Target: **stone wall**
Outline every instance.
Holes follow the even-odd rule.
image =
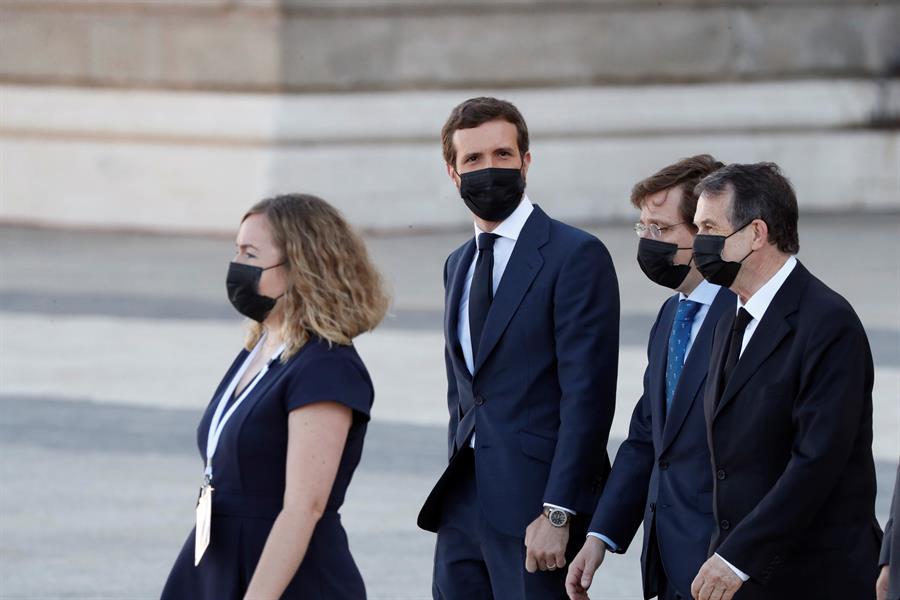
[[[804,210],[900,209],[900,1],[783,0],[775,3],[746,0],[459,0],[93,0],[0,0],[0,221],[75,226],[226,231],[247,206],[265,194],[297,190],[318,193],[342,207],[356,224],[371,228],[443,227],[465,222],[466,215],[443,171],[437,135],[452,105],[475,94],[496,94],[518,103],[532,128],[534,160],[528,192],[556,215],[579,222],[634,216],[626,198],[631,185],[663,164],[696,152],[713,152],[725,161],[776,160],[796,182]]]

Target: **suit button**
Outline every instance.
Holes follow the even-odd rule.
[[[719,469],[716,474],[718,480],[725,480],[727,476],[727,472],[723,469]]]
[[[477,396],[476,396],[474,400],[474,404],[477,406],[482,406],[485,402],[483,397],[479,395]]]
[[[730,529],[730,522],[727,520],[724,520],[720,521],[720,527],[722,530],[726,530]]]
[[[652,513],[655,513],[656,511],[656,503],[651,503],[650,505],[650,509]]]
[[[662,470],[667,470],[669,467],[669,462],[666,460],[660,460],[659,463],[659,468]]]

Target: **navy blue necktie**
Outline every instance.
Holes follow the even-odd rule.
[[[473,360],[477,357],[477,353],[482,333],[493,298],[493,268],[494,262],[493,247],[498,235],[486,233],[480,233],[477,239],[478,254],[474,273],[469,292],[469,321]]]
[[[683,368],[694,319],[702,304],[694,301],[682,300],[678,305],[675,318],[669,338],[666,372],[666,412],[669,413],[679,378]]]

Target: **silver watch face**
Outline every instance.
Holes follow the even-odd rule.
[[[566,525],[568,517],[565,511],[558,509],[553,509],[549,511],[548,518],[551,524],[555,527],[562,527]]]

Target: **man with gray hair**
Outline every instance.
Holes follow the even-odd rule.
[[[865,330],[850,304],[809,272],[794,256],[799,251],[797,203],[793,188],[774,163],[731,164],[700,181],[695,223],[700,231],[694,242],[694,262],[708,282],[728,287],[738,296],[736,306],[719,321],[714,339],[704,405],[714,484],[713,507],[716,521],[708,558],[692,583],[691,592],[695,600],[757,600],[842,599],[871,597],[876,578],[881,531],[874,513],[876,481],[872,448],[872,412],[873,362]]]

